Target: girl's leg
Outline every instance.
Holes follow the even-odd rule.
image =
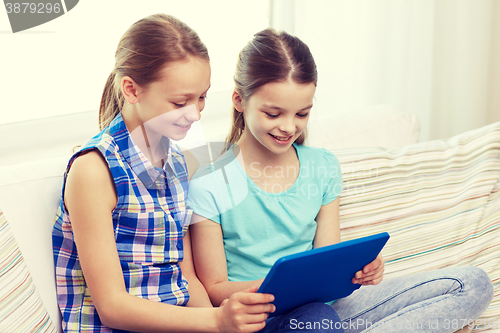
[[[259,331],[259,333],[278,333],[299,332],[303,333],[324,332],[331,332],[342,333],[343,331],[340,319],[337,313],[331,306],[321,303],[311,303],[300,307],[288,313],[268,319],[266,326],[263,330]]]
[[[468,325],[485,311],[493,297],[493,288],[490,278],[482,269],[475,267],[455,267],[414,274],[386,280],[378,285],[362,287],[349,296],[335,302],[331,305],[337,312],[342,320],[344,332],[368,332],[375,333],[382,332],[386,333],[393,332],[454,332]]]

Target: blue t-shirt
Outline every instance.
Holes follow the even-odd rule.
[[[197,214],[220,224],[222,229],[229,281],[246,281],[264,278],[276,260],[283,256],[312,249],[317,225],[315,219],[322,205],[326,205],[338,197],[343,187],[340,166],[336,156],[324,149],[294,145],[300,164],[300,172],[294,184],[288,189],[279,193],[272,193],[264,191],[251,180],[236,157],[232,148],[222,155],[215,163],[201,167],[194,175],[189,185],[188,205]],[[286,167],[281,170],[274,169],[272,176],[277,177],[287,172]]]

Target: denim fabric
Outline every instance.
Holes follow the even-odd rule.
[[[281,333],[298,332],[302,333],[325,332],[331,332],[342,333],[340,318],[331,306],[321,303],[311,303],[300,307],[288,313],[268,319],[266,323],[266,327],[258,333]]]
[[[342,320],[343,328],[346,333],[358,332],[385,333],[395,332],[399,333],[410,332],[454,332],[466,326],[483,313],[490,303],[493,297],[493,286],[489,277],[482,269],[475,267],[453,267],[403,276],[386,280],[375,286],[363,286],[348,297],[336,301],[332,305]]]

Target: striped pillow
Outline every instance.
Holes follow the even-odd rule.
[[[16,241],[8,223],[2,212],[0,210],[0,317],[0,332],[56,332],[55,327],[50,319],[48,314],[39,297]]]
[[[448,140],[424,142],[394,149],[366,148],[333,151],[341,163],[345,189],[341,195],[340,208],[342,239],[346,240],[384,231],[390,232],[391,237],[383,252],[386,263],[386,278],[449,266],[475,265],[484,269],[492,279],[495,289],[493,301],[481,318],[486,324],[500,321],[500,122],[458,135]]]

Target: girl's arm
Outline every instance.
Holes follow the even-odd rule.
[[[189,229],[183,239],[184,258],[182,262],[179,263],[183,276],[187,279],[188,283],[188,288],[190,299],[187,305],[189,307],[212,307],[212,305],[208,295],[204,287],[198,278],[196,272],[193,261],[192,254],[192,250],[190,238],[190,232]]]
[[[228,281],[228,277],[221,225],[217,223],[193,213],[192,222],[190,228],[192,240],[193,256],[198,277],[205,287],[213,305],[219,305],[233,294],[247,289],[251,287],[259,287],[264,279],[242,282]]]
[[[273,311],[274,305],[267,303],[272,300],[272,295],[258,294],[249,292],[234,294],[222,308],[188,308],[170,305],[133,296],[126,291],[115,240],[111,213],[116,205],[117,199],[114,184],[106,163],[98,151],[92,151],[75,159],[68,176],[64,196],[67,209],[70,213],[75,241],[83,273],[95,306],[104,325],[118,329],[147,332],[253,332],[264,328],[268,312]]]
[[[188,288],[190,299],[187,305],[189,307],[212,307],[209,297],[204,287],[198,278],[194,265],[192,255],[192,249],[190,237],[190,232],[189,229],[183,239],[184,259],[179,264],[181,268],[183,276],[188,280]],[[188,173],[188,179],[190,180],[200,165],[196,157],[187,149],[181,148],[186,162]]]
[[[340,230],[339,207],[339,196],[336,199],[329,203],[321,207],[319,212],[316,218],[317,225],[317,229],[315,235],[313,246],[315,248],[321,247],[338,243],[340,242]]]
[[[328,204],[322,206],[316,218],[317,226],[314,242],[314,248],[330,245],[340,242],[340,230],[339,207],[339,196],[336,199]],[[366,285],[374,285],[379,283],[383,280],[384,264],[384,260],[380,254],[379,254],[375,260],[364,267],[363,270],[357,272],[353,278],[352,283]]]

